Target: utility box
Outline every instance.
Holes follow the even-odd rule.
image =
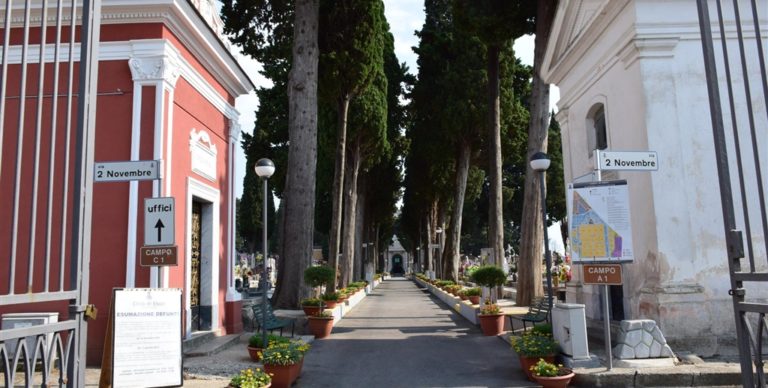
[[[560,344],[563,353],[570,356],[575,360],[589,359],[588,343],[585,316],[585,305],[581,304],[565,303],[555,303],[552,313],[553,331],[554,339]]]
[[[2,315],[2,330],[23,328],[59,322],[58,317],[59,313],[51,312],[35,312],[33,313],[8,313]],[[26,343],[29,358],[34,355],[36,341],[35,337],[26,337]],[[14,357],[17,344],[17,340],[8,340],[6,348],[9,352],[9,356]],[[46,353],[50,350],[53,339],[53,333],[45,334]]]

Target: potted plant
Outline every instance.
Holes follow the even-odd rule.
[[[318,313],[307,317],[308,321],[308,325],[310,333],[313,334],[316,339],[322,339],[328,337],[331,333],[333,327],[334,319],[333,315],[327,311],[322,311]]]
[[[331,309],[335,308],[337,304],[340,297],[340,293],[338,292],[327,292],[323,294],[322,294],[320,298],[325,302],[326,307]]]
[[[546,388],[566,388],[575,374],[570,368],[566,368],[559,364],[557,365],[540,358],[530,369],[536,382]]]
[[[335,280],[335,271],[329,267],[325,266],[313,266],[308,268],[304,272],[304,282],[310,287],[317,289],[321,287],[326,286]],[[313,298],[319,307],[310,313],[305,310],[305,314],[309,316],[313,315],[320,311],[324,310],[324,300],[319,298]],[[304,306],[303,302],[301,306]]]
[[[250,356],[252,360],[257,361],[261,360],[259,355],[262,350],[272,344],[281,342],[285,343],[289,342],[289,339],[284,337],[270,334],[267,338],[268,345],[264,346],[261,334],[253,334],[249,339],[247,348]]]
[[[504,316],[501,310],[497,304],[493,303],[487,299],[485,305],[480,309],[478,318],[483,335],[488,336],[492,336],[500,334],[504,328]]]
[[[559,350],[558,343],[553,339],[551,326],[547,324],[535,325],[533,330],[524,333],[520,336],[514,336],[510,338],[511,346],[519,356],[521,365],[529,380],[534,381],[533,374],[530,369],[539,359],[543,359],[548,362],[553,363],[555,355]]]
[[[230,380],[229,387],[238,388],[265,388],[271,386],[271,379],[270,375],[258,368],[254,370],[249,368],[250,369],[242,370]]]
[[[307,316],[311,316],[316,314],[322,310],[323,302],[320,298],[306,298],[301,301],[302,308],[304,312]]]
[[[264,366],[264,370],[272,376],[272,388],[288,388],[297,379],[300,374],[304,355],[310,346],[301,340],[296,340],[285,343],[278,343],[272,344],[261,352],[261,358]]]
[[[473,305],[475,305],[479,304],[481,293],[481,289],[478,287],[471,287],[473,288],[468,288],[464,290],[464,295],[467,296],[470,301]]]
[[[499,267],[492,265],[484,265],[473,271],[471,277],[472,281],[481,286],[491,288],[503,285],[506,283],[507,277],[506,273]]]

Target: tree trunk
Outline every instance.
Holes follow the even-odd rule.
[[[450,220],[450,226],[445,233],[449,233],[447,240],[447,244],[445,248],[444,275],[447,279],[458,281],[460,256],[461,231],[463,207],[465,197],[468,174],[470,164],[471,146],[468,141],[463,141],[460,146],[456,169],[452,213]]]
[[[502,189],[502,163],[500,129],[499,57],[499,45],[490,45],[488,49],[489,110],[489,178],[490,182],[489,205],[489,240],[490,246],[493,250],[494,264],[501,267],[504,259],[504,251]]]
[[[335,292],[339,278],[340,272],[338,254],[340,250],[341,227],[342,213],[344,178],[344,172],[346,152],[346,138],[347,116],[350,100],[348,95],[345,96],[339,100],[337,108],[337,139],[332,199],[331,229],[329,235],[329,266],[337,273],[336,277],[337,281],[330,285],[329,292]]]
[[[340,264],[341,272],[341,286],[346,287],[350,282],[354,281],[354,263],[356,240],[355,240],[357,200],[357,180],[360,163],[360,140],[358,136],[350,146],[348,158],[346,162],[346,175],[344,181],[344,207],[343,244],[343,251],[342,260]]]
[[[432,230],[431,226],[432,222],[431,211],[428,211],[426,217],[424,224],[425,224],[425,228],[424,232],[427,240],[425,252],[425,272],[433,271],[432,260],[433,253],[432,242]]]
[[[317,150],[317,104],[318,34],[319,0],[297,0],[295,4],[295,13],[292,64],[288,85],[289,107],[289,137],[290,145],[283,202],[281,242],[279,251],[281,267],[278,271],[278,280],[273,301],[277,308],[296,308],[303,297],[309,296],[311,290],[303,284],[303,272],[311,263],[313,243],[314,212]]]
[[[530,305],[533,298],[543,295],[542,278],[543,242],[543,222],[541,213],[542,199],[540,194],[541,174],[533,171],[528,164],[524,186],[524,200],[521,230],[521,241],[520,256],[518,266],[518,275],[516,305]],[[544,82],[539,75],[549,35],[550,27],[554,16],[555,6],[546,1],[538,2],[534,58],[534,71],[531,95],[531,102],[528,141],[527,148],[527,161],[536,151],[546,152],[549,121],[549,85]]]
[[[367,242],[367,237],[364,232],[365,222],[365,206],[365,187],[362,183],[363,179],[358,170],[357,188],[356,191],[356,207],[354,216],[355,218],[354,244],[355,250],[352,280],[356,281],[364,278],[364,264],[366,261],[366,257],[364,256],[370,248],[364,247],[361,245]]]

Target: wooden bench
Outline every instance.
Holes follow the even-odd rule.
[[[542,322],[549,322],[550,310],[549,302],[547,298],[540,298],[533,301],[529,307],[528,312],[522,315],[510,315],[510,327],[514,333],[514,319],[520,320],[523,324],[523,330],[527,330],[527,322],[534,324]]]
[[[281,337],[283,329],[289,326],[291,327],[291,336],[294,337],[295,325],[295,319],[291,318],[279,318],[275,316],[272,307],[268,302],[266,305],[266,313],[263,313],[262,303],[252,304],[254,330],[258,332],[264,327],[268,330],[271,331],[279,329]]]

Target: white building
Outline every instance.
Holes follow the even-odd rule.
[[[702,49],[695,1],[613,0],[560,0],[542,71],[542,78],[560,88],[557,119],[562,129],[565,181],[584,180],[594,170],[593,149],[649,151],[658,152],[659,170],[651,172],[614,172],[602,175],[603,180],[624,179],[628,180],[635,259],[633,263],[624,265],[623,285],[614,290],[612,305],[619,318],[656,320],[673,347],[681,345],[702,355],[735,352],[735,328],[725,241]],[[568,286],[568,302],[586,303],[587,318],[602,320],[599,287],[580,285],[579,268],[574,268],[575,279]],[[759,132],[758,149],[767,150],[765,101],[754,105],[763,112],[757,115]],[[755,42],[746,34],[748,60],[756,62]],[[729,44],[737,50],[733,23],[725,23]],[[766,11],[760,15],[761,34],[765,38],[768,27]],[[765,301],[768,297],[768,288],[747,296]],[[759,83],[759,72],[752,66],[749,79]],[[765,258],[765,241],[760,240],[758,254]],[[752,16],[741,14],[743,22]],[[753,90],[762,90],[758,83]]]

